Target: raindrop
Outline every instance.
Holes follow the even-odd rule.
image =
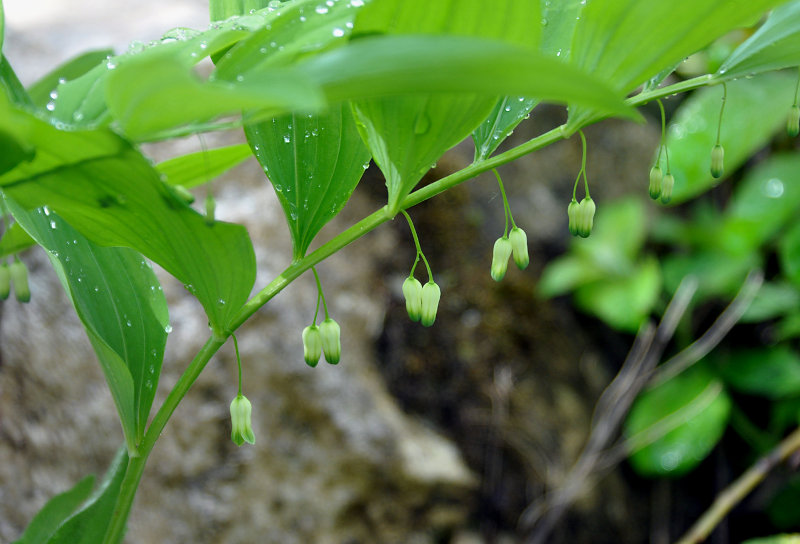
[[[54,111],[56,106],[54,101],[49,101],[46,106],[46,109],[49,111]]]
[[[54,90],[49,93],[50,98],[54,100],[58,98],[58,91],[56,90]]]
[[[50,224],[51,229],[56,229],[57,227],[56,223],[53,219],[52,221],[51,219]]]
[[[291,143],[291,137],[288,133],[287,135],[284,135],[283,139],[286,144]]]
[[[48,206],[44,206],[43,209],[44,214],[47,216],[49,216],[51,212]]]
[[[343,37],[345,34],[344,30],[339,28],[335,28],[332,32],[333,36],[336,37]]]
[[[776,178],[771,178],[764,183],[763,192],[767,197],[772,198],[780,198],[784,193],[784,184],[780,179]]]
[[[511,111],[511,107],[510,106],[506,106],[504,109],[505,112],[509,112]]]
[[[217,302],[219,306],[223,306],[227,303],[226,302],[224,299],[220,298]]]
[[[109,70],[111,70],[115,69],[117,65],[113,60],[109,60],[106,65]]]
[[[363,0],[351,0],[350,5],[354,7],[362,7],[364,4]]]
[[[319,6],[314,10],[319,14],[325,14],[329,11],[327,7],[323,6]]]
[[[83,120],[84,116],[83,112],[77,111],[73,113],[73,119],[77,122]]]
[[[299,18],[300,22],[304,22],[308,19],[304,16],[300,16]]]
[[[541,21],[542,26],[547,26],[548,24],[548,20],[546,18],[542,18]]]
[[[58,80],[58,84],[61,85],[65,84],[67,81],[67,79],[63,77],[60,77]]]
[[[171,333],[173,329],[171,325],[167,324],[169,325],[165,326],[164,330],[167,334]]]
[[[126,323],[127,326],[130,327],[132,326],[132,324],[131,320],[127,320]],[[79,280],[80,282],[80,279]]]

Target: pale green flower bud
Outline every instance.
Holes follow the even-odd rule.
[[[10,273],[8,265],[4,262],[0,264],[0,300],[5,300],[9,297],[11,284]]]
[[[16,258],[9,267],[9,274],[12,282],[13,282],[15,294],[17,301],[24,303],[30,301],[31,294],[28,282],[28,272],[26,267],[23,262]]]
[[[316,366],[322,354],[322,340],[319,328],[317,325],[306,326],[302,333],[302,338],[304,350],[304,357],[306,364],[312,367]]]
[[[518,227],[514,227],[509,234],[509,238],[512,248],[512,253],[515,263],[520,270],[525,269],[529,263],[529,258],[527,238],[525,231]]]
[[[578,230],[577,226],[578,222],[578,217],[579,203],[573,198],[568,207],[569,231],[573,236],[578,236]]]
[[[649,180],[649,195],[653,200],[657,200],[661,196],[662,188],[662,172],[659,166],[655,164],[650,171]]]
[[[323,351],[326,361],[330,364],[339,364],[341,353],[340,328],[337,322],[330,318],[328,318],[321,323],[319,328],[321,337]]]
[[[674,185],[674,177],[670,174],[666,174],[663,179],[662,184],[661,201],[664,205],[670,202]]]
[[[432,325],[435,320],[441,293],[439,286],[431,280],[422,287],[421,301],[422,305],[421,322],[422,325],[428,327]]]
[[[724,149],[721,144],[716,144],[712,150],[711,159],[711,163],[710,172],[713,178],[720,178],[724,171]]]
[[[787,120],[787,132],[790,137],[796,137],[800,132],[800,107],[797,105],[793,105],[790,110],[789,116]]]
[[[593,220],[596,209],[596,205],[590,197],[585,197],[578,206],[578,210],[576,216],[576,225],[578,235],[584,238],[589,236],[593,227]]]
[[[406,308],[410,319],[415,322],[419,321],[421,316],[422,300],[422,285],[418,280],[412,277],[408,277],[404,282],[402,288],[403,293],[406,303]]]
[[[250,401],[244,396],[240,394],[231,402],[230,409],[232,426],[231,439],[237,446],[241,446],[245,442],[253,445],[255,441],[254,433],[252,428],[251,417],[252,407]]]
[[[511,243],[507,237],[504,236],[497,239],[494,245],[493,252],[493,258],[491,266],[491,277],[496,281],[501,281],[507,270],[507,264],[512,252],[512,247]]]

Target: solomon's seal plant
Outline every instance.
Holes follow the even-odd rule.
[[[596,207],[588,187],[584,127],[608,117],[642,121],[639,107],[657,100],[661,114],[661,140],[647,189],[653,200],[683,202],[722,176],[725,156],[719,137],[727,92],[753,75],[800,66],[800,1],[761,0],[722,2],[715,0],[608,0],[548,2],[512,0],[431,2],[427,0],[209,0],[212,25],[196,32],[178,28],[155,42],[87,63],[72,61],[56,69],[52,78],[24,88],[5,55],[0,57],[0,210],[3,220],[0,244],[0,299],[8,298],[12,285],[18,301],[30,299],[26,267],[16,255],[33,245],[45,249],[94,347],[119,418],[122,448],[108,475],[118,485],[101,487],[95,501],[32,522],[31,534],[49,530],[47,544],[73,544],[65,534],[98,535],[103,544],[120,544],[149,455],[181,401],[217,351],[233,336],[238,368],[238,391],[230,405],[231,439],[238,445],[255,442],[250,403],[242,392],[242,369],[235,332],[288,285],[311,269],[317,286],[315,317],[302,332],[304,361],[313,368],[322,356],[332,365],[341,361],[340,325],[331,318],[316,265],[401,214],[412,233],[416,256],[402,287],[409,318],[427,327],[435,323],[441,292],[407,210],[485,172],[494,171],[502,194],[505,226],[493,249],[491,276],[498,281],[506,274],[509,257],[523,270],[529,262],[527,234],[517,226],[497,168],[578,133],[583,155],[567,211],[569,233],[585,239],[593,232]],[[584,248],[558,278],[598,286],[597,269],[612,267],[608,290],[581,299],[607,319],[636,330],[656,305],[662,284],[657,258],[633,259],[641,239],[636,208],[607,204],[600,213],[608,213],[591,241],[575,240],[572,247]],[[216,219],[211,178],[254,156],[266,174],[283,212],[292,246],[285,269],[264,285],[256,285],[256,256],[246,228]],[[201,305],[209,325],[207,341],[158,405],[153,407],[169,330],[168,306],[150,262],[174,276]],[[685,154],[675,152],[671,171],[662,98],[721,84],[724,92],[715,136],[703,141],[702,154],[713,144],[710,170],[706,154],[691,160],[699,168],[687,168]],[[645,394],[644,407],[696,389],[715,410],[697,409],[689,415],[717,416],[710,433],[682,444],[694,445],[691,462],[700,462],[720,437],[731,408],[721,384],[705,376],[687,378],[679,368],[676,380],[662,393]],[[318,240],[316,235],[345,207],[371,160],[386,179],[385,204],[346,229]],[[153,165],[140,145],[219,130],[242,131],[248,144],[203,150]],[[729,32],[752,24],[772,11],[755,32],[710,72],[686,79],[669,78],[683,60]],[[508,136],[543,101],[569,106],[565,122],[523,143],[497,152]],[[665,447],[663,421],[682,425],[687,417],[646,411],[628,427],[640,433],[617,449],[638,445],[633,457],[650,447]],[[471,136],[476,148],[472,164],[422,186],[420,182],[447,150]],[[755,150],[742,151],[729,142],[728,171],[738,168]],[[776,202],[788,186],[777,176],[767,178],[766,190]],[[186,190],[208,183],[199,212]],[[786,128],[791,135],[798,132],[797,90]],[[672,151],[693,132],[675,125]],[[633,292],[634,320],[616,303]],[[211,75],[200,79],[194,69],[210,58]],[[787,242],[785,269],[793,272],[793,245]],[[428,277],[424,284],[414,276],[420,260]],[[7,36],[0,2],[0,47]],[[778,120],[783,128],[788,92]],[[101,284],[114,296],[96,296]],[[728,258],[721,249],[708,262]],[[576,198],[582,178],[583,199]]]

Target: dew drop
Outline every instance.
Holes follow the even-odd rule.
[[[344,30],[340,28],[335,28],[332,32],[333,36],[336,37],[343,37],[345,34]]]
[[[319,6],[314,10],[319,14],[325,14],[329,11],[327,7],[323,6]]]
[[[52,100],[47,103],[46,108],[49,111],[54,111],[56,106],[55,101],[52,101]]]
[[[169,325],[165,326],[164,330],[167,334],[171,333],[173,329],[171,325],[167,324]]]

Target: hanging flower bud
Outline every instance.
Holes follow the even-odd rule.
[[[421,320],[421,325],[428,327],[432,325],[435,320],[441,293],[439,286],[431,280],[422,287],[421,301],[422,305]]]
[[[576,225],[578,235],[584,238],[589,236],[593,227],[593,219],[596,209],[596,205],[590,197],[586,197],[579,202],[576,218]]]
[[[255,441],[254,433],[252,429],[251,417],[252,407],[250,401],[244,396],[240,394],[231,402],[230,409],[232,426],[231,439],[237,446],[241,446],[245,442],[253,445]]]
[[[711,163],[710,172],[713,178],[720,178],[724,171],[724,149],[721,144],[716,144],[712,150],[711,159]]]
[[[172,188],[177,196],[184,202],[187,204],[191,204],[195,201],[195,197],[187,188],[182,185],[173,185]]]
[[[528,266],[529,262],[529,257],[527,239],[525,231],[518,227],[514,227],[509,234],[509,239],[511,243],[513,259],[518,268],[522,270]]]
[[[204,205],[205,203],[206,220],[207,224],[212,225],[215,220],[215,215],[216,203],[214,198],[212,194],[208,192],[205,198]]]
[[[338,364],[340,360],[341,352],[340,331],[340,327],[337,322],[330,318],[326,318],[321,324],[319,328],[320,332],[323,352],[326,360],[329,364]]]
[[[788,119],[787,120],[787,132],[790,137],[796,137],[800,132],[800,107],[796,104],[791,107]]]
[[[31,295],[28,280],[28,272],[26,267],[23,262],[16,258],[9,267],[9,274],[14,287],[15,294],[17,301],[25,303],[30,301]]]
[[[421,316],[422,302],[422,285],[418,280],[412,277],[408,277],[404,282],[402,288],[403,293],[406,303],[406,308],[410,319],[415,322],[419,321]]]
[[[669,173],[664,176],[662,183],[661,200],[662,204],[666,204],[670,202],[674,185],[674,176]]]
[[[306,364],[312,367],[316,366],[322,354],[322,340],[319,327],[315,325],[305,327],[302,333],[302,338],[304,350],[304,357]]]
[[[10,273],[8,265],[4,261],[0,265],[0,300],[5,300],[9,297],[11,281],[10,277]]]
[[[649,178],[649,195],[653,200],[657,200],[661,196],[662,190],[662,172],[659,166],[656,165],[651,168]]]
[[[493,258],[491,266],[491,277],[496,281],[501,281],[507,270],[507,264],[512,252],[512,246],[507,236],[502,237],[497,239],[494,245],[493,252]]]
[[[579,203],[573,198],[568,207],[569,232],[574,236],[578,236],[578,217]]]

